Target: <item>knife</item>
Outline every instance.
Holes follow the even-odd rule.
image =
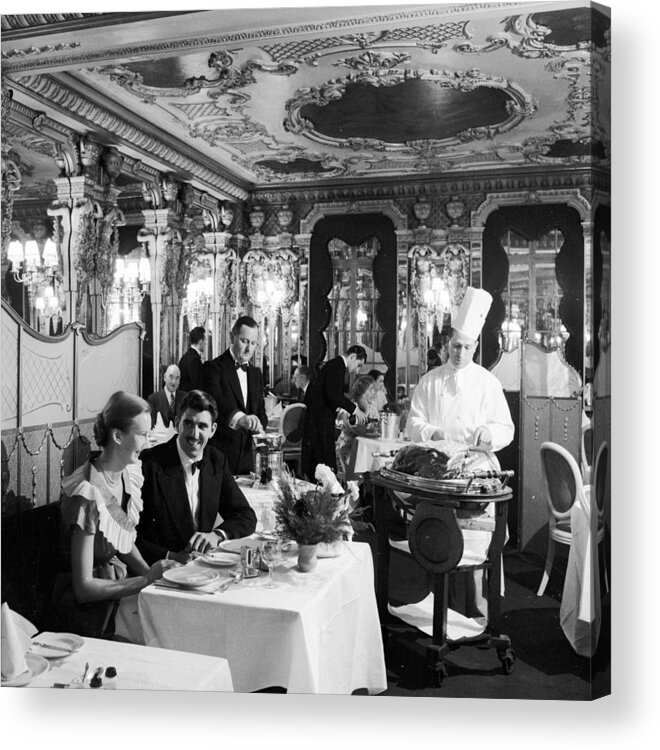
[[[59,646],[39,641],[32,640],[32,644],[44,648],[60,651],[70,654],[72,653],[72,650],[69,648]]]
[[[154,582],[154,587],[196,595],[206,595],[214,593],[213,591],[204,591],[196,589],[192,589],[184,588],[176,585],[166,584],[168,583]]]

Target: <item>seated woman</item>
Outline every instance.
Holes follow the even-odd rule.
[[[142,477],[139,460],[139,453],[148,446],[148,438],[151,427],[151,412],[147,402],[135,395],[120,391],[113,394],[96,420],[93,437],[102,450],[91,453],[88,461],[62,481],[63,491],[60,508],[65,546],[64,553],[70,560],[71,572],[60,583],[56,596],[60,627],[87,636],[111,635],[114,631],[114,615],[120,599],[134,594],[161,577],[164,570],[172,566],[174,562],[161,560],[149,567],[135,546],[136,528],[142,507],[141,493]]]
[[[346,479],[354,479],[346,474],[346,468],[349,462],[352,446],[356,436],[362,436],[375,433],[379,415],[376,403],[376,388],[374,380],[370,375],[363,375],[356,378],[348,397],[357,405],[359,410],[366,415],[368,420],[373,420],[360,425],[350,423],[348,413],[340,409],[336,422],[340,432],[336,447],[337,459],[337,464]]]
[[[375,369],[369,372],[368,375],[374,379],[375,389],[376,390],[375,403],[377,411],[380,411],[390,400],[385,384],[385,373],[379,370]]]

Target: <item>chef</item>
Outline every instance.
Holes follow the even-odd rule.
[[[492,301],[491,295],[483,289],[469,287],[453,321],[447,362],[423,376],[414,391],[406,427],[407,434],[413,442],[422,443],[443,440],[455,441],[476,449],[470,469],[500,469],[499,463],[494,453],[507,446],[514,438],[514,427],[502,387],[494,375],[473,361],[476,344]],[[476,618],[485,628],[487,611],[481,573],[477,571],[473,581],[468,581],[464,612],[467,617]],[[490,532],[474,530],[463,530],[465,548],[461,564],[475,564],[485,559],[491,536]],[[488,512],[493,513],[492,503]]]

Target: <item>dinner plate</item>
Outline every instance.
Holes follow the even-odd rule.
[[[207,585],[219,577],[218,571],[207,570],[196,566],[186,566],[184,567],[178,567],[165,570],[162,577],[166,580],[172,583],[187,587],[195,588]]]
[[[28,652],[25,656],[28,668],[28,670],[11,679],[1,681],[2,686],[12,686],[17,687],[24,686],[37,677],[50,669],[49,662],[44,658]]]
[[[230,567],[236,565],[240,560],[239,556],[234,553],[219,550],[219,551],[209,552],[197,558],[206,564],[218,567]]]
[[[52,659],[63,658],[79,650],[84,644],[84,640],[79,636],[75,634],[63,633],[53,633],[49,634],[41,634],[34,637],[38,643],[33,642],[29,652],[38,656]]]

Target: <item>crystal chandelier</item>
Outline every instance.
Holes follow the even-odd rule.
[[[140,308],[142,300],[149,291],[150,277],[149,259],[143,256],[139,258],[121,257],[116,258],[113,285],[109,292],[107,304],[108,310],[108,330],[113,330],[119,326],[131,322],[136,322],[140,320]]]

